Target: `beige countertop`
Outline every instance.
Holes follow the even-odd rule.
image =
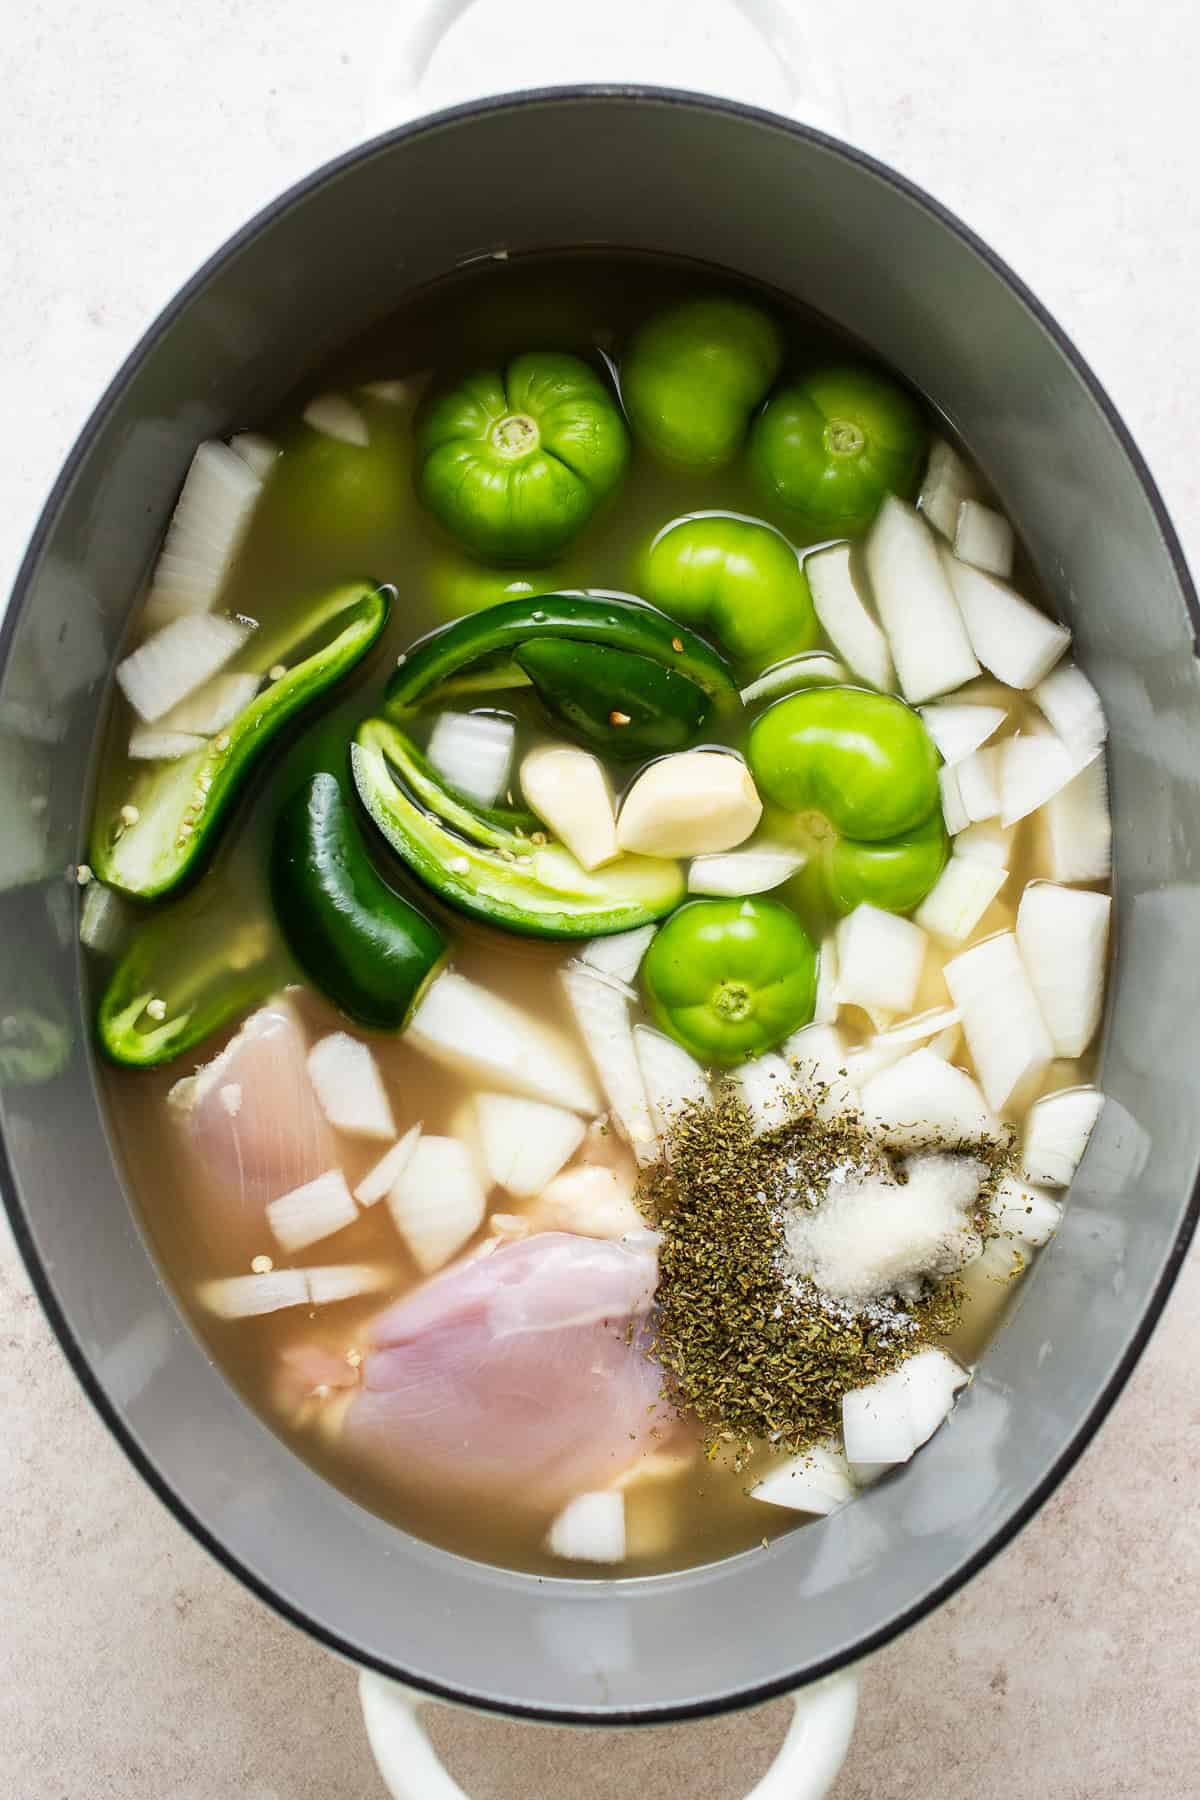
[[[0,592],[67,446],[110,372],[181,279],[258,205],[320,161],[409,111],[396,71],[396,0],[317,10],[281,0],[185,7],[180,0],[118,0],[101,10],[44,0],[6,22],[0,128],[7,219],[0,250],[8,428],[0,442]],[[383,1800],[358,1721],[353,1673],[268,1613],[202,1552],[145,1489],[85,1403],[52,1339],[7,1237],[0,1236],[0,1800]],[[1115,0],[1055,11],[1031,0],[984,0],[919,14],[883,0],[861,0],[833,46],[807,3],[792,9],[837,68],[850,134],[959,210],[1027,279],[1075,337],[1124,411],[1197,562],[1200,216],[1195,197],[1195,90],[1200,14],[1175,0],[1144,10]],[[866,1668],[861,1723],[836,1800],[1116,1800],[1200,1795],[1200,1513],[1194,1496],[1200,1431],[1200,1264],[1193,1255],[1151,1347],[1094,1446],[1031,1526],[967,1590]],[[473,1800],[678,1796],[735,1800],[765,1768],[786,1722],[783,1706],[665,1732],[608,1734],[602,1761],[588,1736],[437,1712],[434,1735]],[[753,45],[738,64],[717,0],[682,10],[641,0],[647,18],[660,13],[658,57],[564,66],[552,41],[532,45],[526,79],[583,72],[724,85],[776,105],[786,97]],[[484,87],[506,0],[479,0],[477,47],[451,45],[430,71],[429,101]]]

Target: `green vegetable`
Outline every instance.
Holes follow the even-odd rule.
[[[815,371],[775,393],[753,426],[749,447],[750,467],[765,498],[814,534],[853,536],[866,530],[888,492],[910,499],[914,494],[928,438],[919,407],[906,391],[888,376],[867,367],[845,365]]]
[[[385,719],[362,724],[352,748],[352,769],[360,799],[379,830],[417,876],[446,902],[480,921],[524,935],[567,939],[621,932],[666,915],[683,899],[686,881],[677,862],[628,854],[589,874],[556,840],[537,845],[521,830],[504,826],[499,808],[483,816],[442,790],[403,732]]]
[[[796,894],[817,910],[849,911],[862,900],[896,913],[911,910],[933,886],[947,858],[948,843],[941,815],[937,751],[919,715],[893,697],[851,687],[812,688],[774,703],[759,717],[751,731],[746,754],[757,785],[768,800],[792,816],[793,834],[809,850],[810,864],[797,879]]]
[[[430,568],[428,586],[436,614],[447,622],[453,622],[465,614],[478,612],[501,603],[541,595],[565,585],[561,566],[540,570],[526,567],[501,569],[488,567],[455,552],[448,552],[435,560]]]
[[[274,947],[266,920],[253,918],[231,923],[228,897],[202,893],[201,903],[176,906],[155,915],[142,925],[113,973],[99,1005],[96,1037],[108,1058],[126,1066],[145,1068],[169,1062],[260,1002],[287,978],[286,961]]]
[[[449,393],[434,398],[424,413],[418,428],[419,491],[427,506],[460,541],[479,556],[500,561],[548,558],[563,549],[622,478],[628,457],[628,435],[616,401],[590,365],[567,353],[544,351],[517,355],[504,370],[475,372]]]
[[[758,308],[739,300],[712,298],[686,302],[653,317],[635,336],[621,366],[622,397],[636,434],[666,460],[690,469],[714,469],[729,463],[739,451],[751,416],[777,376],[783,355],[781,335],[773,320]]]
[[[256,631],[233,668],[262,671],[295,658],[283,676],[270,684],[223,730],[198,750],[174,762],[155,764],[134,778],[123,807],[102,810],[94,821],[90,858],[94,871],[106,884],[134,898],[156,899],[172,891],[196,872],[211,849],[232,803],[269,744],[293,716],[323,694],[360,661],[382,633],[388,616],[390,590],[359,582],[335,589],[285,632]],[[301,655],[315,638],[321,646]]]
[[[547,710],[568,728],[575,738],[602,754],[621,759],[637,759],[683,749],[695,741],[712,709],[706,694],[687,677],[649,657],[605,646],[547,638],[533,640],[518,650],[514,659],[529,676]]]
[[[640,970],[649,1009],[659,1026],[702,1062],[731,1066],[772,1048],[812,1018],[816,985],[816,950],[801,923],[786,906],[764,898],[693,901],[680,909],[654,937]]]
[[[387,408],[367,402],[361,408],[369,428],[369,444],[361,447],[303,425],[287,442],[269,475],[255,516],[254,534],[262,542],[262,533],[279,545],[299,548],[311,572],[314,557],[320,564],[309,580],[335,579],[356,568],[375,566],[395,538],[396,523],[411,495],[411,447]]]
[[[393,890],[375,869],[336,776],[320,771],[290,798],[277,819],[270,860],[271,889],[277,920],[298,962],[318,988],[357,1023],[373,1029],[401,1031],[428,984],[441,969],[449,949],[443,931]]]
[[[760,523],[725,514],[703,514],[676,521],[656,537],[644,559],[639,589],[649,600],[677,619],[711,632],[735,661],[756,670],[811,649],[820,636],[808,582],[795,551],[779,533]]]
[[[682,689],[659,682],[655,687],[658,706],[677,717],[695,716],[702,705],[701,724],[714,712],[741,706],[737,688],[727,664],[708,644],[655,609],[635,601],[552,594],[529,601],[508,601],[431,633],[402,658],[388,684],[384,701],[389,716],[401,720],[419,707],[468,691],[490,691],[531,683],[533,664],[547,684],[546,700],[552,711],[563,705],[562,665],[531,650],[553,642],[626,652],[631,659],[647,659],[695,689],[700,698],[683,704]],[[632,713],[613,692],[602,715],[614,710]],[[593,661],[591,682],[599,665]]]

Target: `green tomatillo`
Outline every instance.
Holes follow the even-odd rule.
[[[791,833],[808,852],[809,864],[796,879],[794,893],[806,913],[845,913],[864,901],[888,911],[908,912],[937,882],[949,850],[941,811],[937,751],[919,715],[896,698],[853,687],[811,688],[774,703],[751,729],[747,755],[759,791],[790,817]]]
[[[741,300],[713,297],[686,302],[654,316],[636,334],[621,365],[622,397],[636,435],[668,462],[693,470],[715,469],[729,463],[741,447],[751,415],[767,393],[782,364],[782,338],[778,327],[764,311]]]
[[[595,371],[584,360],[564,352],[539,351],[516,356],[504,370],[477,371],[429,402],[418,425],[418,489],[429,510],[474,554],[498,562],[538,561],[559,554],[623,477],[628,455],[628,434],[616,400]]]
[[[733,514],[705,513],[678,519],[657,535],[643,559],[639,587],[645,597],[678,620],[711,633],[734,660],[751,673],[812,648],[820,635],[808,581],[793,547],[772,527]]]
[[[641,975],[649,1010],[658,1025],[704,1064],[732,1066],[772,1048],[811,1019],[815,1001],[817,959],[814,945],[796,915],[777,901],[758,898],[692,901],[675,912],[654,938],[642,962]]]
[[[777,391],[754,423],[749,445],[750,465],[757,485],[769,503],[812,534],[855,536],[867,530],[887,493],[913,497],[928,436],[918,404],[898,383],[872,367],[842,365],[813,371]]]

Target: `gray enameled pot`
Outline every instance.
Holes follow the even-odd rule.
[[[1200,1145],[1200,889],[1200,710],[1194,646],[1195,598],[1159,496],[1112,406],[1061,332],[983,244],[912,186],[839,144],[765,113],[662,91],[553,90],[428,118],[351,153],[275,203],[214,258],[163,314],[114,381],[76,445],[38,525],[3,629],[0,984],[6,1013],[38,968],[71,1025],[71,1058],[51,1079],[3,1090],[4,1189],[15,1231],[47,1312],[85,1388],[135,1464],[187,1527],[266,1601],[328,1645],[419,1689],[536,1718],[593,1722],[672,1719],[789,1690],[876,1647],[944,1598],[1010,1538],[1074,1461],[1119,1391],[1159,1312],[1194,1225]],[[663,1579],[591,1584],[539,1580],[476,1565],[412,1539],[363,1511],[312,1473],[240,1401],[189,1330],[148,1252],[123,1189],[97,1099],[67,869],[83,851],[94,745],[121,632],[197,440],[255,421],[317,360],[425,283],[488,251],[603,244],[699,257],[787,291],[873,346],[931,399],[977,455],[1068,624],[1111,718],[1120,944],[1101,1075],[1109,1098],[1058,1234],[949,1424],[905,1471],[832,1519],[726,1563]]]

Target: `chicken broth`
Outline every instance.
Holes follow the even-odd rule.
[[[759,1132],[783,1131],[778,1089],[863,1118],[915,1208],[922,1144],[946,1157],[987,1141],[996,1169],[955,1219],[950,1275],[914,1260],[904,1293],[955,1283],[954,1321],[919,1341],[953,1370],[942,1418],[1047,1238],[1092,1120],[1094,1038],[1105,953],[1107,851],[1101,720],[1045,621],[1009,596],[1037,590],[982,481],[890,376],[808,314],[687,265],[601,254],[490,263],[436,286],[356,344],[234,449],[253,481],[216,446],[208,470],[238,529],[177,516],[133,643],[180,642],[205,684],[136,648],[120,671],[97,776],[92,945],[106,1099],[131,1190],[166,1275],[225,1374],[293,1449],[364,1506],[455,1552],[539,1573],[665,1573],[752,1548],[847,1499],[892,1457],[821,1442],[835,1475],[816,1493],[797,1431],[768,1444],[688,1410],[690,1372],[675,1365],[669,1405],[654,1355],[658,1239],[646,1233],[645,1176],[670,1150],[671,1115],[693,1117],[730,1075]],[[1086,940],[1088,964],[1057,982],[1050,971],[1064,939]],[[753,1495],[787,1451],[797,1494]],[[883,1390],[909,1365],[889,1351],[865,1369]],[[464,372],[507,368],[501,404]],[[479,1097],[507,1093],[543,1111],[482,1110]],[[887,779],[846,760],[867,740]],[[901,617],[908,592],[928,606],[922,631]]]

